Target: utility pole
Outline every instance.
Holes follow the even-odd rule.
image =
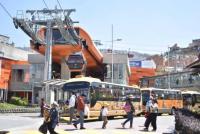
[[[112,37],[111,35],[112,39],[111,42],[112,40],[112,52],[111,61],[112,67],[111,71],[112,71],[111,81],[113,84],[114,71],[113,73],[114,69],[114,65],[113,61],[114,63],[113,58],[113,23],[111,29]]]
[[[47,44],[45,50],[45,67],[44,76],[44,80],[50,80],[52,77],[52,72],[51,74],[52,70],[52,24],[51,20],[48,20],[47,23],[47,34],[46,38]]]
[[[170,59],[169,54],[170,49],[168,45],[168,89],[172,88],[170,86],[170,70],[169,67],[170,69],[169,62],[169,57]]]

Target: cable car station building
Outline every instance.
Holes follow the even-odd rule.
[[[32,102],[35,103],[39,103],[40,99],[41,98],[45,98],[46,102],[49,103],[60,100],[63,98],[62,89],[63,85],[67,82],[68,79],[76,77],[81,75],[83,76],[92,77],[88,75],[85,74],[89,70],[85,70],[85,65],[83,64],[87,64],[87,61],[85,61],[79,60],[80,65],[79,65],[74,61],[77,60],[78,56],[77,57],[73,55],[70,61],[63,62],[61,66],[61,74],[59,77],[54,76],[55,74],[54,70],[52,71],[53,77],[51,80],[43,81],[43,77],[44,65],[44,56],[40,55],[41,54],[35,55],[36,54],[32,55],[29,55],[29,63],[31,63],[31,68],[30,73],[33,90],[33,95]],[[99,79],[106,82],[111,82],[112,80],[112,65],[113,63],[113,83],[129,85],[128,84],[130,73],[130,69],[129,64],[128,55],[126,52],[122,51],[114,51],[113,55],[113,62],[112,64],[111,61],[111,55],[113,54],[106,50],[102,50],[103,58],[103,70],[104,70],[103,74],[103,78],[101,77],[96,77]],[[37,60],[38,58],[36,57],[41,57],[38,59],[43,59],[43,60]],[[71,75],[72,74],[77,74],[77,76]],[[79,67],[82,66],[82,68]],[[74,63],[75,65],[72,64]]]

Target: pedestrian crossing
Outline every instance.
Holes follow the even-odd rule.
[[[131,133],[140,134],[156,134],[156,132],[149,132],[135,131],[131,130],[130,132],[130,129],[114,129],[116,130],[112,129],[93,129],[77,130],[63,130],[59,129],[59,131],[57,128],[56,132],[58,132],[60,134],[133,134]],[[26,130],[24,131],[19,133],[22,134],[42,134],[37,130]],[[15,134],[13,133],[7,133],[10,134]]]

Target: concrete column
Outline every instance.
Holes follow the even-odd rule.
[[[0,100],[3,100],[3,90],[0,90]]]
[[[70,71],[67,65],[65,60],[63,59],[62,58],[61,65],[61,79],[66,79],[66,80],[70,79],[71,75],[70,77]]]

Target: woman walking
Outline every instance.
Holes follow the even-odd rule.
[[[130,127],[128,128],[132,128],[133,118],[133,114],[135,111],[133,104],[131,102],[131,98],[130,97],[126,99],[126,103],[125,103],[124,107],[123,107],[127,114],[127,119],[121,124],[123,128],[125,128],[125,124],[129,121],[130,121]]]
[[[44,120],[43,124],[39,127],[39,131],[43,134],[47,134],[48,129],[48,125],[50,122],[50,106],[49,106],[45,104],[44,106],[44,110],[43,117],[44,115]]]

